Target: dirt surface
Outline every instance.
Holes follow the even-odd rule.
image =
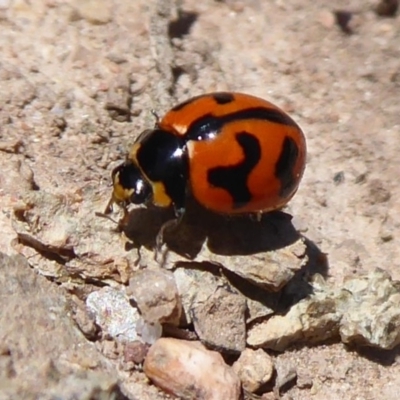
[[[134,250],[126,251],[123,240],[115,233],[111,222],[94,216],[94,212],[104,210],[110,195],[110,172],[122,159],[137,134],[154,124],[151,108],[162,114],[179,101],[201,93],[219,90],[243,91],[271,100],[288,111],[304,130],[308,144],[308,164],[302,185],[286,211],[294,216],[294,225],[329,257],[329,280],[340,286],[344,278],[379,268],[387,270],[394,279],[400,279],[400,243],[397,234],[400,224],[400,190],[398,182],[400,171],[400,17],[388,18],[376,15],[376,1],[317,1],[192,1],[110,1],[2,0],[0,4],[0,184],[1,227],[0,251],[10,255],[22,252],[33,267],[53,280],[52,296],[66,297],[71,274],[65,276],[61,261],[73,257],[69,253],[48,257],[54,248],[44,248],[40,256],[28,246],[17,244],[13,214],[15,208],[23,210],[41,202],[48,211],[60,206],[43,199],[47,193],[60,199],[74,222],[63,222],[64,235],[60,233],[59,247],[68,248],[69,231],[82,238],[80,254],[96,254],[91,268],[102,265],[74,295],[82,299],[99,280],[126,283],[137,256]],[[303,347],[275,355],[277,363],[292,365],[296,368],[299,382],[282,395],[288,399],[396,399],[400,388],[398,349],[386,352],[350,349],[340,343],[311,348]],[[149,387],[146,378],[135,376],[124,388]],[[135,398],[164,398],[153,386],[149,388]],[[76,284],[86,281],[78,264],[73,276],[78,276]],[[119,264],[110,268],[106,261],[117,256],[120,248]],[[33,192],[42,199],[26,201],[26,192]],[[22,370],[16,369],[17,380],[23,380]],[[87,368],[101,369],[101,361]]]

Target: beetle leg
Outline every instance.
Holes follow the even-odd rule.
[[[113,205],[115,202],[114,198],[113,197],[112,195],[105,209],[104,214],[107,214],[105,215],[112,213],[113,209]]]
[[[162,253],[162,249],[164,242],[164,234],[166,230],[175,229],[181,222],[183,218],[184,213],[184,209],[180,209],[175,209],[175,212],[176,218],[166,221],[161,227],[156,237],[156,244],[155,249],[154,258],[157,262],[159,252],[160,253]]]
[[[171,219],[164,223],[161,227],[157,235],[156,240],[156,252],[160,252],[164,243],[164,235],[165,231],[169,229],[174,228],[179,224],[180,220],[181,219]]]

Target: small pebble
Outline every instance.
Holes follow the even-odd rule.
[[[146,344],[140,341],[134,341],[132,342],[128,342],[125,346],[123,352],[123,356],[125,364],[126,363],[132,362],[135,364],[139,364],[143,363],[149,349],[149,345]]]
[[[131,306],[128,300],[123,292],[111,287],[105,287],[88,295],[86,302],[86,305],[88,309],[95,317],[97,325],[100,326],[103,332],[111,337],[121,341],[133,341],[138,339],[138,334],[136,328],[136,323],[139,318],[139,314],[137,310]]]
[[[129,283],[128,295],[132,297],[136,303],[144,320],[150,323],[168,323],[178,325],[182,310],[181,302],[174,276],[171,272],[161,269],[145,269],[134,274]]]
[[[143,318],[139,318],[136,324],[136,329],[137,333],[141,336],[142,340],[146,343],[152,344],[154,343],[161,337],[162,333],[162,328],[161,324],[157,323],[154,323],[154,324],[146,322]]]
[[[260,349],[256,350],[246,349],[241,354],[238,360],[233,364],[233,369],[239,377],[242,383],[243,388],[249,392],[254,393],[264,385],[271,380],[274,370],[274,365],[271,357],[264,351]]]
[[[206,400],[210,399],[233,400],[239,399],[241,394],[240,385],[240,380],[230,367],[226,365],[222,357],[219,353],[208,350],[199,342],[193,342],[180,340],[169,338],[161,338],[151,347],[145,360],[143,368],[146,375],[156,385],[172,395],[185,399],[191,399]]]

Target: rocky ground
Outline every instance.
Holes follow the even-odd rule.
[[[398,346],[400,340],[399,279],[400,169],[400,21],[394,0],[332,1],[191,1],[0,0],[0,223],[3,228],[0,235],[0,399],[117,399],[172,399],[158,385],[183,398],[216,399],[221,398],[352,399],[396,399],[400,388]],[[271,100],[287,111],[306,132],[308,147],[308,163],[302,185],[284,214],[264,217],[260,224],[249,220],[223,220],[194,208],[177,236],[166,237],[170,250],[163,271],[153,259],[152,245],[161,222],[169,216],[156,210],[137,210],[131,213],[124,236],[113,222],[94,215],[104,210],[110,195],[110,171],[122,160],[137,134],[154,124],[151,108],[162,114],[179,101],[198,94],[219,90],[243,91]],[[187,366],[190,359],[200,360],[201,369]],[[259,237],[266,239],[257,248],[247,246]],[[162,323],[165,338],[158,340]],[[173,363],[160,366],[160,359]]]

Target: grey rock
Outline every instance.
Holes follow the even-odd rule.
[[[127,292],[134,299],[143,318],[150,323],[167,323],[177,325],[180,319],[182,311],[182,306],[181,301],[175,281],[174,276],[171,272],[159,268],[157,269],[147,269],[136,272],[130,280]]]
[[[379,268],[365,276],[349,279],[345,282],[338,301],[338,307],[343,314],[340,325],[340,337],[344,343],[351,343],[376,347],[384,349],[392,349],[400,343],[400,282],[392,280],[388,273]]]
[[[136,326],[140,316],[137,310],[131,306],[127,297],[122,291],[109,287],[105,287],[90,294],[86,300],[86,304],[88,308],[95,316],[97,324],[101,327],[103,332],[113,338],[119,341],[126,342],[134,341],[139,339]]]
[[[195,331],[201,341],[213,348],[226,352],[239,352],[243,351],[245,347],[246,327],[245,323],[246,299],[240,294],[235,291],[227,282],[207,271],[203,271],[195,269],[190,269],[190,263],[188,263],[185,268],[178,268],[174,273],[182,300],[187,322],[193,322]]]

